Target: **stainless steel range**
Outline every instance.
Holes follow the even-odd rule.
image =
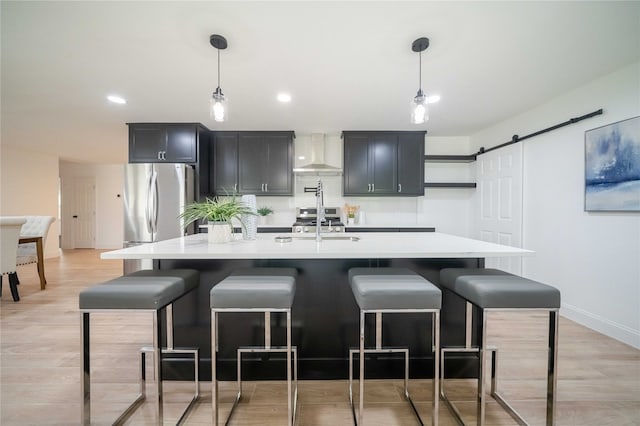
[[[292,233],[315,233],[317,224],[317,207],[309,207],[307,208],[296,208],[296,221],[292,226]],[[344,224],[341,220],[341,209],[338,207],[324,207],[325,216],[325,220],[321,225],[321,233],[336,232],[345,232]]]

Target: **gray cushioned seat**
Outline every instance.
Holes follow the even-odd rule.
[[[210,293],[210,308],[215,309],[290,309],[294,300],[297,271],[292,268],[249,268],[236,271],[213,287]]]
[[[140,270],[126,275],[129,277],[151,277],[166,276],[180,278],[183,280],[183,290],[185,294],[198,287],[200,279],[199,272],[193,269],[169,269],[165,270]]]
[[[479,269],[451,268],[441,270],[441,284],[445,287],[450,289],[465,299],[482,308],[520,308],[524,309],[543,308],[552,309],[560,307],[560,291],[554,287],[535,281],[495,269]]]
[[[487,268],[445,268],[440,271],[440,286],[455,291],[455,284],[458,277],[466,275],[493,275],[491,276],[500,275],[509,275],[514,276],[514,275],[502,270]]]
[[[152,276],[148,277],[142,276],[124,276],[91,287],[82,291],[79,296],[79,306],[81,310],[102,309],[159,309],[171,303],[184,294],[184,280],[178,277],[164,276]]]
[[[357,303],[362,310],[406,309],[441,309],[441,291],[430,282],[410,269],[402,268],[350,268],[349,273],[349,279],[353,293]]]

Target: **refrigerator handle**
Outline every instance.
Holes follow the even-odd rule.
[[[146,197],[145,216],[146,226],[149,233],[153,234],[151,219],[152,217],[151,204],[152,206],[151,199],[152,183],[153,169],[148,176],[147,185]]]
[[[150,191],[152,199],[153,200],[151,204],[152,205],[151,228],[154,235],[154,241],[156,232],[157,234],[158,216],[158,194],[157,173],[154,171],[151,178],[151,191]]]

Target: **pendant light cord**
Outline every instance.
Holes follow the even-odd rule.
[[[420,51],[419,54],[419,89],[420,93],[422,91],[421,88],[421,57],[422,51]]]
[[[218,88],[220,88],[220,50],[218,47],[217,52],[217,59],[218,77]]]

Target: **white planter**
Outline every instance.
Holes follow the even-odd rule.
[[[232,234],[233,228],[229,222],[215,222],[207,224],[208,232],[208,240],[209,244],[213,244],[224,243],[228,242],[232,240]]]
[[[269,222],[269,216],[258,216],[258,224],[263,226],[268,224]]]

